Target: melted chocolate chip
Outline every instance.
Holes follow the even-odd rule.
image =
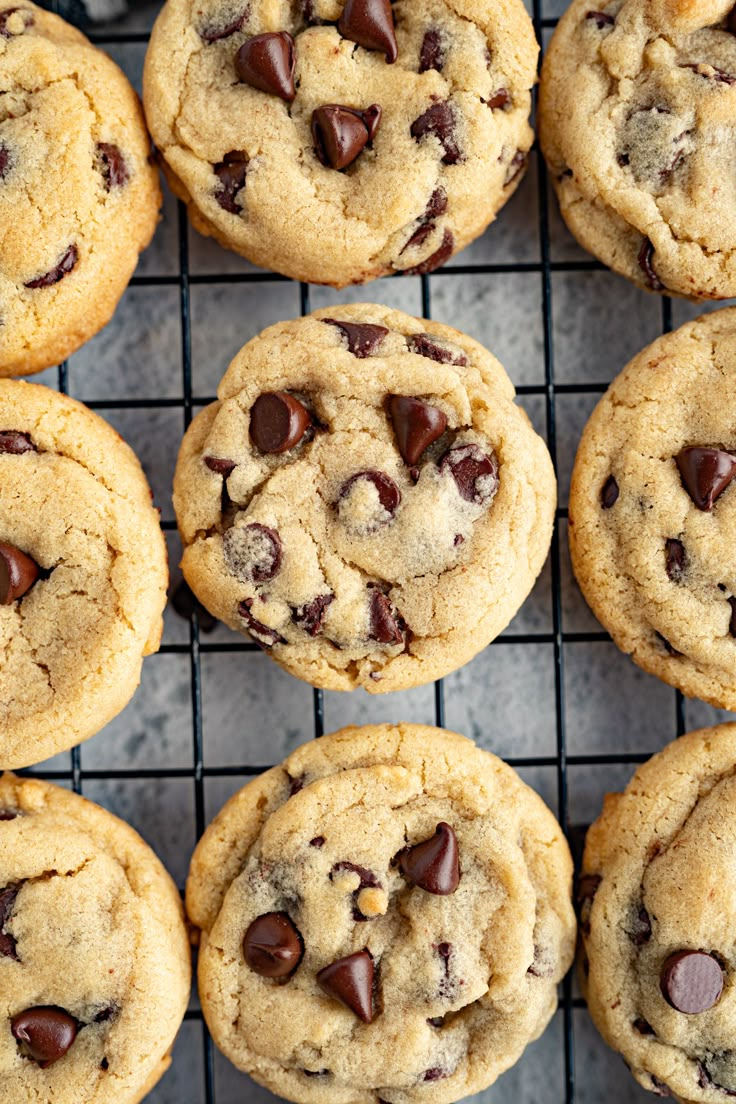
[[[36,581],[40,573],[40,568],[33,559],[11,544],[0,542],[0,605],[9,605],[21,598],[27,593]]]
[[[433,104],[411,124],[410,134],[418,141],[427,137],[434,137],[438,140],[443,150],[442,162],[446,164],[454,164],[462,160],[462,156],[458,143],[456,129],[456,118],[454,108],[446,101],[441,101]]]
[[[8,23],[11,16],[17,12],[21,12],[23,19],[24,29],[27,29],[34,24],[34,16],[29,10],[17,7],[6,9],[0,13],[0,37],[10,38],[14,37],[8,28]]]
[[[209,25],[199,30],[200,37],[207,43],[212,43],[229,37],[239,31],[242,27],[249,13],[249,9],[247,6],[243,11],[235,16],[228,23],[219,26],[215,25]]]
[[[227,567],[233,575],[246,581],[260,583],[272,580],[280,571],[283,552],[281,539],[277,531],[259,523],[251,523],[245,526],[233,527],[226,532],[223,539],[223,550]]]
[[[240,603],[238,607],[238,612],[240,616],[246,623],[248,630],[258,644],[268,648],[278,643],[286,642],[275,630],[258,621],[250,611],[254,601],[251,597]]]
[[[487,101],[487,106],[492,110],[505,109],[511,105],[511,94],[504,86],[495,91]]]
[[[633,944],[638,947],[646,945],[651,938],[652,930],[651,919],[643,904],[639,904],[636,908],[632,910],[626,930],[627,935]]]
[[[647,237],[643,242],[638,255],[638,263],[646,279],[646,283],[651,290],[658,291],[665,291],[664,285],[659,278],[654,268],[653,263],[655,252],[654,246]]]
[[[21,887],[17,885],[12,885],[0,890],[0,957],[6,957],[17,961],[16,940],[12,935],[4,930],[10,918],[14,908],[16,899]]]
[[[391,603],[387,596],[377,589],[371,588],[369,619],[370,623],[370,638],[382,644],[397,644],[403,642],[404,638],[405,624],[402,617]]]
[[[339,1001],[365,1023],[371,1023],[374,1017],[373,996],[375,976],[375,968],[372,956],[366,949],[337,960],[319,971],[316,976],[321,989],[329,996]]]
[[[389,398],[389,408],[400,453],[408,465],[415,465],[428,447],[443,434],[447,426],[447,417],[443,411],[421,400],[411,397],[394,395]]]
[[[16,455],[20,455],[29,451],[37,451],[30,435],[24,432],[11,430],[0,431],[0,453]]]
[[[5,821],[9,821],[13,820],[17,818],[19,814],[17,810],[6,808],[0,808],[0,822]]]
[[[384,52],[388,64],[396,62],[398,54],[391,0],[347,0],[338,24],[338,29],[343,37],[367,49]]]
[[[126,185],[130,177],[129,170],[124,157],[118,146],[110,143],[98,143],[96,147],[97,163],[104,180],[106,189],[108,192],[115,188],[121,188]]]
[[[310,846],[314,847],[318,849],[322,848],[325,842],[325,836],[316,836],[310,840]]]
[[[401,501],[401,493],[396,483],[385,473],[371,469],[359,472],[349,478],[340,489],[338,504],[349,496],[356,484],[363,482],[369,483],[375,488],[381,508],[388,516],[375,519],[369,528],[374,529],[380,525],[388,523],[394,516]]]
[[[440,471],[449,470],[455,481],[460,496],[465,500],[483,506],[488,505],[495,495],[498,487],[498,465],[494,454],[487,455],[475,443],[453,447],[444,456],[440,462]]]
[[[295,972],[304,954],[304,949],[302,937],[288,915],[283,912],[273,912],[259,916],[249,925],[244,938],[243,949],[246,962],[253,971],[261,976],[273,979],[289,977]]]
[[[268,392],[260,395],[252,407],[250,413],[250,437],[260,451],[271,454],[279,454],[289,450],[299,443],[312,423],[311,415],[301,402],[288,392]]]
[[[273,32],[257,35],[249,39],[239,49],[235,58],[235,70],[241,81],[262,92],[275,95],[288,102],[292,102],[296,95],[294,76],[295,66],[294,40],[288,32]]]
[[[443,36],[438,28],[430,28],[425,32],[420,51],[419,72],[422,73],[431,70],[442,71],[446,60],[446,53],[443,43]]]
[[[377,103],[362,111],[341,105],[327,104],[314,110],[312,115],[311,130],[317,156],[323,165],[338,170],[345,169],[355,161],[367,144],[373,140],[380,124],[382,109]]]
[[[346,861],[342,861],[334,864],[330,873],[330,880],[333,880],[333,874],[345,871],[356,873],[360,880],[358,887],[352,893],[353,906],[352,911],[353,919],[357,922],[367,922],[376,917],[366,916],[360,909],[357,902],[360,891],[366,888],[382,888],[382,884],[373,872],[362,866]]]
[[[245,186],[248,166],[248,160],[243,153],[232,151],[224,156],[223,161],[213,165],[213,171],[218,179],[219,183],[215,191],[215,201],[226,211],[236,215],[242,213],[243,205],[235,199]]]
[[[434,219],[442,215],[447,211],[448,203],[447,193],[443,188],[439,187],[433,191],[422,217],[428,220]]]
[[[619,487],[615,477],[610,475],[603,486],[601,493],[601,505],[603,509],[609,509],[613,507],[617,501],[619,496]]]
[[[65,251],[56,265],[48,272],[25,283],[25,287],[29,289],[39,289],[51,287],[59,282],[74,269],[78,261],[78,251],[75,244],[71,244]]]
[[[460,881],[460,873],[457,841],[453,828],[448,824],[442,821],[437,827],[434,836],[400,852],[398,858],[399,868],[406,878],[420,888],[434,895],[448,895],[454,893]]]
[[[237,465],[236,462],[225,458],[219,458],[206,455],[203,459],[205,464],[210,470],[227,478],[232,472]]]
[[[454,247],[454,238],[452,232],[447,228],[444,233],[442,242],[438,249],[429,257],[415,266],[402,270],[404,275],[425,275],[431,273],[441,266],[452,256]]]
[[[78,1028],[77,1021],[68,1013],[61,1008],[41,1006],[29,1009],[13,1017],[11,1021],[11,1031],[13,1036],[20,1045],[22,1052],[38,1063],[41,1068],[45,1069],[63,1057],[74,1043]]]
[[[432,222],[425,222],[420,224],[405,244],[401,251],[402,255],[408,249],[417,247],[423,244],[427,237],[429,237],[436,227],[436,224]]]
[[[374,354],[390,331],[383,326],[367,323],[353,323],[330,318],[324,318],[323,322],[339,329],[346,340],[348,351],[359,358],[366,358]]]
[[[443,1079],[447,1076],[447,1071],[439,1067],[434,1067],[425,1071],[422,1075],[421,1080],[425,1082],[434,1082]]]
[[[687,564],[687,556],[684,546],[681,541],[673,538],[665,540],[665,557],[666,571],[670,580],[676,583],[681,582],[684,575]]]
[[[595,21],[597,28],[602,30],[609,26],[613,26],[615,23],[615,18],[607,13],[598,11],[589,11],[586,15],[587,20]]]
[[[703,511],[711,511],[717,499],[726,489],[736,475],[736,455],[715,448],[695,447],[683,448],[675,458],[684,486],[697,508]]]
[[[665,999],[675,1010],[688,1015],[700,1014],[714,1007],[720,999],[723,990],[724,980],[723,969],[714,956],[701,951],[686,950],[670,955],[663,966],[660,979],[661,992]]]
[[[173,591],[172,604],[176,613],[186,620],[190,620],[191,616],[197,613],[199,631],[207,633],[212,632],[216,626],[217,621],[199,601],[187,583],[182,579]]]
[[[295,608],[292,614],[293,621],[310,636],[315,637],[323,631],[326,609],[334,600],[334,594],[326,594],[317,596],[305,605]]]
[[[406,343],[413,352],[438,362],[460,366],[467,366],[468,360],[462,350],[447,343],[441,344],[441,339],[437,339],[430,334],[423,333],[411,336]]]
[[[602,880],[601,875],[583,875],[577,880],[576,905],[582,932],[586,935],[590,935],[590,918],[593,902]]]

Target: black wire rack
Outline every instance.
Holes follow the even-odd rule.
[[[163,643],[159,653],[188,655],[192,721],[191,764],[186,767],[83,769],[83,750],[78,747],[70,751],[68,768],[38,769],[21,772],[68,784],[80,794],[86,780],[191,779],[197,839],[205,830],[205,779],[213,777],[247,777],[259,774],[271,764],[205,765],[201,658],[206,654],[258,652],[257,644],[248,641],[220,642],[201,640],[198,613],[192,612],[189,621],[189,640],[185,643]],[[506,643],[552,646],[554,659],[555,755],[505,756],[506,762],[516,768],[551,768],[555,771],[559,818],[568,836],[574,854],[578,853],[583,828],[569,823],[568,768],[572,766],[630,766],[648,759],[649,752],[624,751],[594,754],[568,754],[565,703],[565,645],[610,642],[605,631],[563,632],[562,604],[561,529],[567,518],[567,509],[558,508],[551,549],[551,632],[502,634],[491,646]],[[538,275],[543,327],[544,383],[517,386],[517,395],[540,396],[544,405],[547,441],[554,464],[558,466],[557,396],[567,394],[601,394],[608,383],[556,383],[552,304],[552,274],[560,272],[580,273],[605,271],[604,266],[593,260],[556,261],[551,258],[549,195],[544,162],[537,144],[534,148],[538,170],[537,205],[539,260],[519,263],[457,264],[421,278],[422,315],[432,318],[432,282],[460,276],[531,273]],[[108,398],[89,401],[86,405],[101,411],[181,409],[183,431],[190,425],[195,409],[213,401],[214,396],[196,395],[193,389],[191,287],[201,285],[288,283],[285,277],[264,271],[211,274],[190,273],[188,223],[185,207],[179,202],[176,209],[178,244],[178,272],[171,275],[135,275],[130,287],[178,288],[181,341],[181,394],[172,398],[145,396],[123,399]],[[559,1104],[577,1104],[575,1068],[574,1011],[583,1005],[574,994],[570,975],[561,986],[559,1006],[563,1021],[564,1081]],[[203,1051],[202,1085],[192,1086],[192,1096],[180,1104],[217,1104],[214,1048],[198,1005],[187,1012],[186,1019],[200,1026]],[[147,44],[148,32],[104,30],[88,36],[102,48]],[[543,17],[541,0],[532,0],[533,19],[538,40],[542,43],[558,20]],[[313,735],[319,738],[325,731],[325,700],[321,690],[313,690]],[[437,726],[445,725],[445,684],[441,679],[434,684],[434,716]],[[684,698],[675,690],[675,735],[682,735],[686,729]],[[672,329],[672,302],[661,298],[661,331],[665,333]],[[310,312],[310,285],[300,284],[300,313]],[[69,392],[68,364],[58,366],[58,390]],[[164,530],[175,530],[175,521],[163,520]],[[377,284],[364,297],[380,297]],[[245,1080],[242,1099],[249,1099]],[[54,11],[59,0],[47,0]]]

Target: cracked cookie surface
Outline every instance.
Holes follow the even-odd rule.
[[[357,1104],[454,1101],[491,1084],[545,1028],[557,1005],[557,986],[573,956],[575,925],[570,897],[572,863],[563,833],[550,811],[507,765],[463,737],[439,729],[408,725],[348,728],[305,745],[233,797],[208,828],[193,857],[187,888],[188,916],[202,931],[198,979],[204,1013],[218,1046],[240,1068],[280,1095],[301,1102]]]
[[[29,1101],[75,1104],[135,1104],[155,1085],[170,1063],[169,1052],[189,998],[190,953],[179,893],[155,854],[132,829],[105,810],[68,791],[44,782],[5,775],[0,780],[0,1102],[7,1104]]]
[[[676,1098],[686,1104],[719,1104],[736,1094],[736,1057],[733,1050],[734,982],[734,880],[733,853],[736,840],[736,724],[727,724],[687,734],[639,768],[624,793],[607,796],[602,814],[589,831],[577,894],[583,943],[581,982],[594,1021],[608,1043],[621,1053],[639,1083],[659,1096]]]
[[[219,400],[197,416],[185,437],[176,470],[174,500],[184,551],[182,565],[187,581],[204,605],[233,629],[250,633],[284,668],[315,685],[344,691],[360,686],[376,694],[425,683],[466,663],[504,628],[526,598],[544,562],[549,545],[555,505],[555,482],[548,451],[514,401],[514,390],[500,364],[480,344],[449,328],[379,306],[356,305],[319,311],[309,317],[273,326],[247,344],[232,362],[218,389]]]
[[[483,232],[520,182],[533,136],[529,121],[538,50],[530,20],[520,0],[352,0],[254,0],[250,4],[236,0],[168,0],[155,25],[144,69],[144,99],[148,122],[173,189],[187,202],[194,227],[250,260],[294,278],[337,286],[363,282],[394,271],[428,272]]]
[[[728,308],[706,315],[655,341],[623,370],[595,409],[584,432],[574,467],[569,505],[570,545],[574,570],[586,600],[618,646],[646,670],[690,695],[727,709],[736,709],[736,574],[732,552],[736,531],[736,484],[730,485],[736,469],[736,310]]]
[[[0,763],[3,769],[34,764],[95,734],[127,704],[139,682],[143,656],[158,650],[168,575],[165,545],[146,479],[135,455],[107,423],[76,401],[39,385],[0,380],[0,481],[3,489],[0,519]]]
[[[0,0],[0,376],[27,375],[60,362],[101,329],[109,320],[156,225],[161,197],[155,168],[149,162],[150,144],[138,98],[119,68],[76,29],[26,0]]]
[[[732,0],[617,0],[597,6],[586,0],[573,0],[560,22],[544,61],[540,94],[540,138],[565,221],[583,246],[611,268],[650,290],[698,299],[720,299],[736,296],[736,222],[728,216],[736,201],[732,180],[736,171],[736,14]]]

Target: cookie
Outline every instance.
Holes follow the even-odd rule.
[[[217,1044],[236,1066],[285,1098],[307,1104],[451,1102],[489,1086],[545,1028],[557,1006],[557,984],[570,966],[576,927],[570,897],[572,863],[562,831],[543,801],[504,763],[457,734],[414,724],[346,729],[307,744],[235,795],[211,824],[195,851],[187,885],[187,913],[200,930],[199,987],[204,1014]]]
[[[80,33],[59,18],[24,0],[0,0],[0,376],[27,375],[63,361],[108,322],[156,225],[161,198],[156,171],[149,160],[150,144],[138,98],[120,69]]]
[[[182,568],[190,587],[209,610],[235,630],[248,633],[286,669],[316,686],[342,691],[362,687],[377,694],[426,683],[468,662],[507,625],[528,594],[547,556],[555,509],[555,481],[547,448],[513,401],[515,391],[500,364],[482,346],[454,330],[380,306],[358,305],[324,309],[304,319],[278,324],[249,342],[234,359],[218,389],[218,400],[197,415],[183,442],[175,476],[174,503],[184,548]]]
[[[603,812],[588,833],[582,873],[577,890],[584,951],[581,980],[592,1018],[608,1043],[620,1052],[639,1083],[662,1097],[670,1096],[687,1104],[716,1104],[736,1095],[736,1056],[733,1049],[734,983],[734,848],[736,844],[736,724],[725,724],[685,735],[640,767],[624,793],[607,796]]]
[[[127,704],[139,682],[143,657],[159,649],[168,576],[166,549],[146,479],[135,455],[107,423],[78,402],[41,386],[0,380],[0,484],[3,490],[0,518],[0,649],[4,657],[0,672],[0,768],[27,767],[94,735]]]
[[[261,0],[168,0],[155,25],[144,69],[144,101],[148,122],[172,188],[187,203],[193,226],[253,262],[297,279],[341,287],[398,271],[412,274],[431,272],[484,231],[522,179],[533,136],[529,121],[538,50],[532,24],[520,0],[365,0],[277,0],[272,4]]]
[[[39,1104],[135,1104],[155,1085],[170,1064],[170,1049],[187,1007],[190,981],[189,945],[178,891],[156,856],[131,827],[89,801],[50,784],[6,774],[0,780],[0,1104],[35,1101]]]
[[[540,137],[565,222],[581,244],[608,266],[648,290],[698,299],[719,299],[736,296],[736,198],[731,187],[731,149],[736,139],[736,13],[732,0],[615,0],[597,5],[587,0],[573,0],[557,26],[544,62],[540,93]]]
[[[736,484],[730,488],[736,469],[736,309],[725,309],[700,318],[659,339],[632,360],[601,399],[584,431],[573,473],[569,508],[571,556],[577,580],[590,606],[618,646],[646,670],[689,695],[727,709],[736,709],[736,574],[732,551],[736,535]]]

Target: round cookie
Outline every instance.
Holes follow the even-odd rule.
[[[234,359],[218,388],[219,399],[196,417],[183,442],[175,476],[174,503],[184,548],[182,567],[189,585],[206,607],[235,630],[250,633],[284,668],[318,687],[381,693],[426,683],[468,662],[506,626],[529,593],[547,555],[555,510],[555,481],[547,449],[513,401],[515,391],[500,364],[478,343],[452,329],[379,306],[359,305],[325,309],[305,318],[275,325],[248,343]]]
[[[736,470],[736,309],[725,309],[702,317],[657,340],[631,361],[598,404],[585,429],[575,462],[569,504],[570,546],[574,571],[586,600],[618,646],[646,670],[689,695],[727,709],[736,709],[736,567],[732,553],[736,534],[736,485],[728,488]]]
[[[307,744],[235,795],[213,821],[195,851],[187,885],[187,913],[201,931],[199,986],[204,1014],[217,1044],[236,1066],[285,1098],[305,1104],[374,1104],[377,1097],[391,1104],[418,1101],[445,1104],[485,1088],[518,1059],[526,1045],[543,1031],[557,1007],[557,984],[569,968],[574,949],[575,923],[570,898],[572,862],[561,828],[540,798],[509,767],[465,738],[436,728],[405,724],[347,729]]]
[[[194,227],[252,261],[296,279],[342,287],[398,271],[415,274],[432,271],[484,231],[521,181],[534,135],[528,123],[538,50],[532,24],[520,0],[451,0],[299,0],[250,0],[168,0],[154,27],[144,72],[144,101],[148,122],[172,188],[187,204]]]
[[[127,704],[139,682],[143,657],[159,649],[168,577],[166,549],[146,479],[135,455],[108,424],[77,401],[41,386],[6,380],[0,382],[0,483],[3,497],[0,519],[0,647],[4,657],[0,674],[0,769],[34,764],[95,734]]]
[[[736,1057],[733,1050],[733,1027],[736,1005],[734,941],[736,926],[733,903],[736,892],[733,857],[736,840],[736,724],[727,724],[687,734],[638,768],[625,793],[607,796],[602,814],[589,831],[578,892],[583,949],[581,981],[591,1015],[607,1042],[622,1054],[639,1084],[663,1097],[671,1096],[685,1104],[717,1104],[736,1094]]]
[[[71,792],[49,784],[6,774],[0,780],[0,1104],[34,1101],[40,1104],[135,1104],[155,1085],[170,1064],[170,1049],[186,1010],[190,983],[190,953],[179,893],[157,857],[131,828],[105,810]]]
[[[736,195],[730,182],[736,168],[736,18],[733,0],[614,0],[596,6],[588,0],[573,0],[559,23],[545,57],[540,93],[540,138],[565,221],[580,243],[607,265],[645,289],[698,299],[719,299],[736,296]]]
[[[150,162],[150,144],[138,98],[120,69],[77,30],[27,0],[0,0],[0,376],[27,375],[62,361],[107,324],[157,223],[161,197],[156,170]]]

